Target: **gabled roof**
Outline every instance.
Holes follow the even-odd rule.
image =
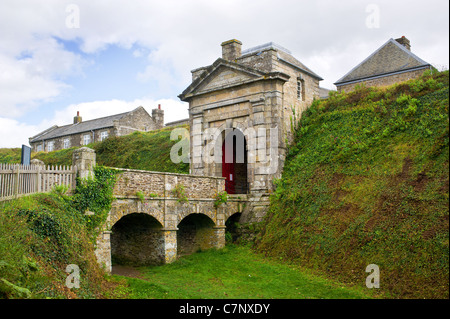
[[[340,85],[350,82],[357,81],[379,76],[387,76],[396,73],[429,67],[430,64],[421,59],[395,40],[391,38],[384,44],[364,60],[336,82],[333,84]]]
[[[86,132],[90,132],[91,130],[95,130],[112,127],[114,126],[114,121],[118,120],[142,107],[138,107],[138,108],[132,111],[109,116],[81,122],[75,124],[71,124],[59,127],[55,125],[48,129],[30,138],[29,142],[32,143],[56,138]]]
[[[219,73],[228,70],[239,74],[242,76],[231,79],[227,82],[222,84],[222,88],[240,85],[263,79],[267,79],[277,77],[281,78],[286,81],[289,79],[289,76],[280,72],[276,72],[266,73],[247,66],[220,58],[219,58],[210,66],[205,69],[178,97],[182,100],[185,101],[194,95],[201,94],[209,92],[208,85]],[[215,86],[212,90],[220,89],[221,87]]]

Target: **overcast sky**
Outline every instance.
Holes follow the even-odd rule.
[[[192,69],[212,64],[221,54],[221,42],[236,38],[243,43],[243,49],[270,42],[274,42],[290,50],[297,59],[323,78],[322,87],[335,89],[333,83],[391,38],[406,36],[411,42],[411,52],[440,69],[449,69],[449,0],[405,1],[401,0],[339,0],[308,1],[304,0],[178,0],[76,1],[52,0],[38,1],[0,0],[0,147],[19,147],[23,144],[28,145],[28,138],[55,124],[60,125],[71,124],[78,110],[84,120],[129,111],[141,105],[149,112],[160,103],[165,112],[165,123],[188,117],[187,105],[176,97],[190,84]]]

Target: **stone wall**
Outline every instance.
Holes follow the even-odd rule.
[[[373,79],[370,79],[354,83],[346,84],[337,86],[338,91],[341,92],[341,91],[348,92],[352,91],[357,85],[361,85],[363,82],[366,87],[373,87],[371,86],[380,87],[389,86],[394,84],[399,83],[420,77],[427,69],[416,70],[412,71],[395,74],[393,75],[385,76]]]
[[[174,189],[178,185],[183,185],[186,197],[191,199],[206,198],[213,198],[215,194],[224,190],[224,179],[220,177],[197,176],[193,175],[148,171],[128,169],[117,169],[121,172],[118,176],[114,191],[114,196],[136,196],[138,191],[146,197],[162,197],[175,198]]]
[[[122,136],[127,135],[136,131],[150,131],[162,128],[164,127],[164,111],[160,109],[153,109],[151,117],[143,107],[140,107],[129,113],[120,119],[114,122],[114,136]]]

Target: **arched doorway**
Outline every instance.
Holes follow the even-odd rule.
[[[248,160],[247,157],[247,143],[244,135],[239,129],[232,129],[231,131],[227,130],[225,132],[226,135],[222,144],[222,177],[225,177],[225,190],[230,194],[246,194],[248,190],[247,167]]]
[[[177,255],[180,256],[192,254],[200,250],[203,250],[215,247],[215,241],[214,222],[207,216],[203,214],[194,214],[187,215],[178,225],[177,238]]]
[[[154,265],[163,264],[165,259],[164,252],[164,238],[161,223],[151,216],[143,213],[133,213],[123,217],[113,225],[111,237],[111,255],[112,265],[128,265],[133,266]]]

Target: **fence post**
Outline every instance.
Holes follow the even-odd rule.
[[[35,188],[35,192],[38,193],[42,191],[42,182],[41,171],[45,166],[44,162],[38,159],[32,159],[30,162],[31,165],[35,166],[37,171],[36,175]]]
[[[13,195],[16,199],[18,197],[19,193],[19,180],[20,168],[19,164],[15,164],[13,168]]]

